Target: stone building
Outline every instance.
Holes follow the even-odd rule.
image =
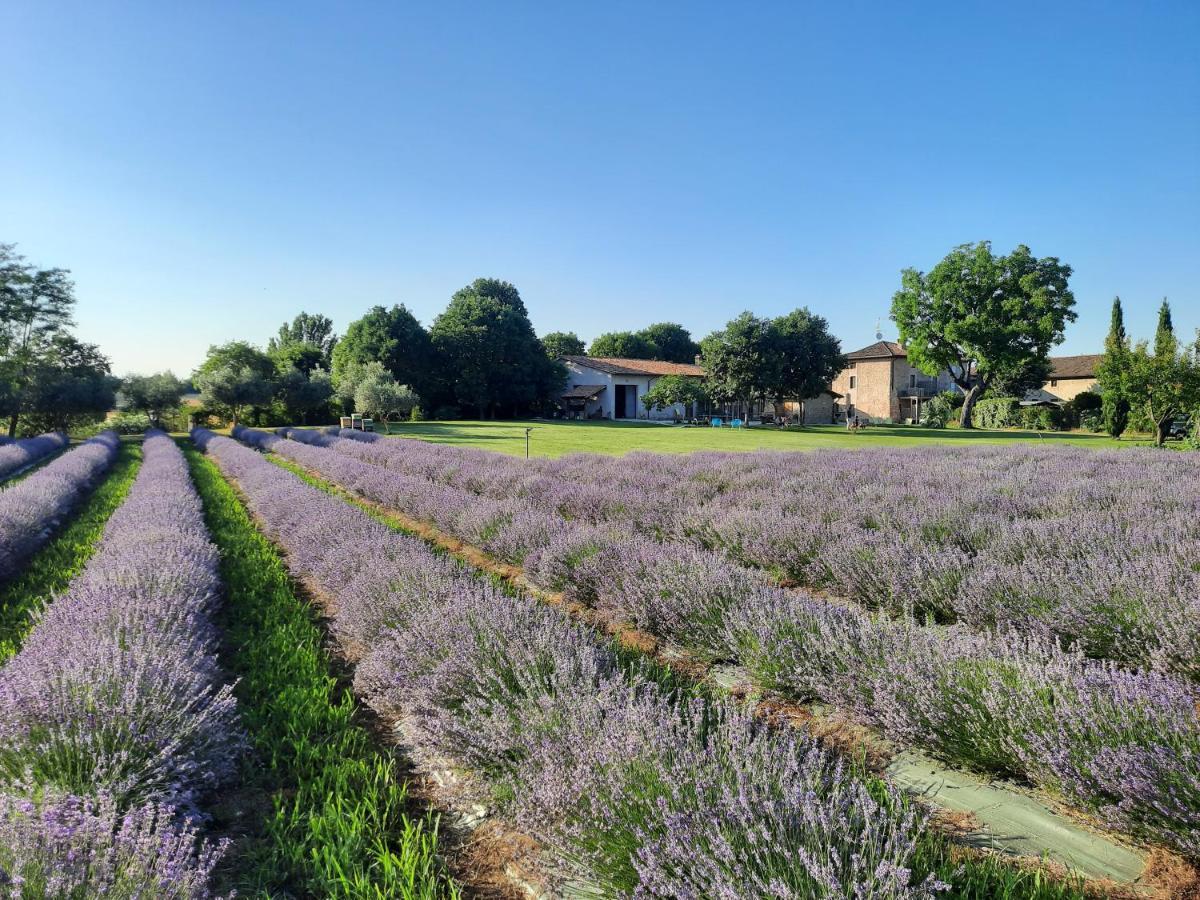
[[[1085,391],[1098,391],[1098,384],[1095,371],[1103,357],[1100,353],[1070,356],[1050,357],[1052,368],[1049,379],[1043,384],[1042,390],[1061,401],[1068,401]]]
[[[840,417],[858,417],[877,422],[919,422],[923,404],[940,392],[957,389],[948,372],[939,373],[936,377],[928,376],[908,363],[905,349],[898,343],[881,340],[864,348],[847,354],[848,365],[834,380],[831,386],[834,393],[841,394]]]

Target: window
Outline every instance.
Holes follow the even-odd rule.
[[[853,390],[856,386],[856,376],[852,374],[849,378],[849,388]]]
[[[910,387],[916,387],[916,377],[915,373],[910,373],[909,380]]]

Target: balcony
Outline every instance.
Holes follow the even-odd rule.
[[[923,380],[918,380],[915,384],[902,387],[897,390],[897,396],[901,398],[924,399],[929,399],[935,396],[941,392],[936,379],[925,379]]]

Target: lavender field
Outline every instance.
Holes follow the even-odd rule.
[[[1037,784],[1120,830],[1200,855],[1200,724],[1197,720],[1198,516],[1197,466],[1188,456],[1008,449],[927,454],[877,453],[608,458],[580,457],[531,462],[417,442],[290,431],[291,440],[249,431],[241,435],[354,492],[520,565],[534,584],[564,593],[712,660],[743,665],[762,687],[798,701],[820,700],[900,743],[924,747],[949,760]]]
[[[198,429],[185,451],[162,432],[147,432],[132,483],[64,591],[33,604],[0,670],[0,897],[465,897],[495,885],[535,885],[542,896],[775,898],[1072,897],[1091,891],[1071,876],[959,849],[940,819],[844,743],[762,714],[758,699],[810,709],[871,736],[873,754],[918,748],[952,765],[1006,779],[1144,852],[1166,853],[1178,871],[1200,861],[1200,611],[1196,465],[1187,455],[1029,448],[794,454],[576,456],[532,461],[357,432],[237,429],[233,439]],[[39,564],[117,457],[113,434],[84,443],[0,493],[0,554],[7,578]],[[737,671],[750,697],[728,695],[705,672]],[[663,653],[612,639],[626,632],[653,638]]]

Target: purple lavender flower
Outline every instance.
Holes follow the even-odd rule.
[[[0,490],[0,580],[12,578],[27,558],[44,544],[63,519],[98,481],[116,458],[119,442],[116,432],[106,431],[74,448],[23,480]]]
[[[185,820],[201,797],[232,777],[245,741],[237,722],[235,702],[215,659],[217,634],[210,617],[219,594],[217,550],[208,539],[202,509],[180,450],[163,432],[149,432],[144,443],[144,461],[123,504],[109,519],[97,550],[80,576],[39,614],[23,647],[0,671],[0,782],[6,792],[0,799],[0,867],[53,895],[127,890],[167,896],[200,896],[221,848],[197,846],[197,828]]]
[[[68,444],[70,439],[64,432],[42,434],[35,437],[3,442],[0,446],[0,481],[9,476]]]

